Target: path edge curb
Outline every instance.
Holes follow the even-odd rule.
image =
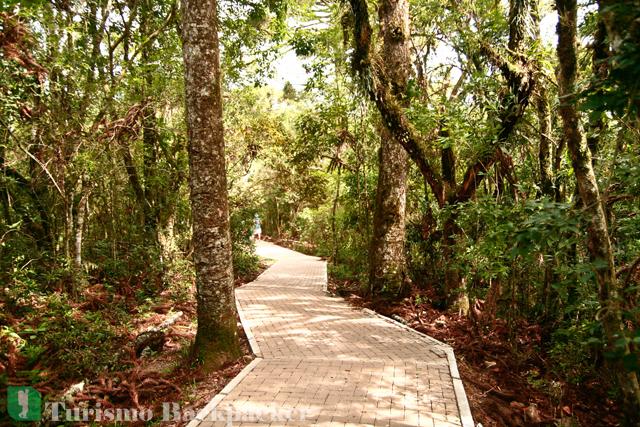
[[[462,427],[475,427],[470,407],[462,380],[461,380],[453,348],[451,346],[395,320],[367,308],[363,308],[362,311],[367,314],[380,318],[385,321],[393,324],[401,328],[409,331],[419,336],[432,344],[434,344],[443,350],[446,355],[454,388],[454,392],[460,416]]]
[[[264,359],[257,357],[246,366],[211,400],[199,411],[195,418],[188,423],[186,427],[195,427],[207,419],[205,419],[230,392],[260,363]]]
[[[326,260],[322,260],[324,265],[324,275],[323,292],[328,293],[328,263]]]
[[[462,427],[473,427],[475,426],[471,412],[470,406],[466,394],[463,383],[460,377],[453,348],[449,347],[444,349],[448,360],[455,394],[459,410]]]
[[[257,358],[262,358],[262,355],[256,339],[251,330],[248,324],[248,321],[240,305],[239,300],[236,295],[239,289],[235,289],[234,296],[236,308],[240,322],[247,338],[249,342],[250,347],[252,351]]]

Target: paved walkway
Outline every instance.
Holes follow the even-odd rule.
[[[472,427],[473,423],[452,350],[446,345],[365,310],[354,309],[341,299],[326,295],[326,263],[318,258],[308,256],[271,244],[258,242],[258,254],[277,261],[255,281],[236,290],[236,299],[243,325],[257,358],[248,366],[203,409],[188,427],[237,426],[425,426],[434,427],[455,426]]]

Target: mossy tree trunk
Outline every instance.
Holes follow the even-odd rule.
[[[557,0],[556,4],[559,17],[557,50],[560,68],[558,85],[560,102],[559,109],[563,124],[563,132],[569,151],[583,208],[590,220],[587,232],[588,248],[598,286],[598,297],[602,308],[600,316],[605,335],[607,351],[618,352],[616,345],[624,335],[615,268],[613,250],[601,196],[592,163],[591,152],[583,135],[576,106],[575,85],[577,70],[577,0]],[[621,358],[612,360],[612,368],[625,399],[625,414],[629,425],[636,425],[640,420],[640,390],[636,373],[625,369]],[[624,354],[629,354],[628,344],[622,350]]]
[[[405,236],[405,216],[407,185],[408,157],[407,152],[397,141],[387,127],[383,124],[380,128],[381,143],[379,157],[379,171],[373,222],[374,226],[369,255],[369,290],[372,295],[383,295],[397,298],[403,294],[406,277],[406,263],[404,250]],[[391,92],[399,100],[401,105],[406,106],[406,90],[411,68],[411,61],[409,41],[409,6],[407,0],[382,0],[379,5],[380,34],[383,41],[382,53],[385,71],[391,84]]]
[[[551,136],[552,128],[551,116],[547,96],[547,90],[543,85],[539,85],[538,95],[536,99],[536,103],[539,125],[539,148],[538,152],[539,164],[539,171],[540,177],[539,181],[540,193],[553,200],[555,193],[553,181],[552,158],[552,153],[553,145]]]
[[[474,197],[477,189],[492,166],[507,157],[500,147],[510,136],[521,119],[528,104],[533,87],[533,70],[526,56],[521,52],[527,37],[528,29],[525,24],[531,20],[519,18],[530,10],[530,4],[522,1],[512,1],[510,12],[510,34],[508,59],[502,56],[490,46],[482,46],[480,53],[484,56],[500,70],[508,87],[497,119],[500,125],[495,140],[475,162],[467,167],[460,184],[450,194],[446,194],[447,185],[452,186],[455,182],[447,184],[435,168],[423,137],[419,135],[411,122],[405,113],[406,99],[400,96],[405,94],[387,72],[388,56],[383,56],[372,48],[373,30],[369,21],[368,6],[366,0],[349,0],[353,21],[348,24],[352,26],[354,43],[351,61],[351,68],[360,79],[360,83],[376,106],[381,116],[383,124],[405,150],[408,156],[416,165],[431,189],[440,207],[462,204]],[[447,274],[446,294],[459,295],[462,301],[468,300],[460,275],[453,271]],[[443,243],[452,246],[456,242],[458,235],[453,235],[451,239]],[[392,30],[390,37],[401,38]],[[453,217],[450,229],[456,231]],[[446,298],[451,302],[458,298]],[[404,32],[401,37],[409,38]],[[466,307],[458,307],[464,312]],[[397,3],[389,1],[392,5]]]
[[[183,53],[185,69],[186,110],[189,146],[190,182],[193,228],[194,260],[196,275],[198,325],[193,354],[208,368],[215,369],[232,360],[240,354],[237,332],[234,296],[224,145],[218,36],[217,0],[183,0],[182,11]]]

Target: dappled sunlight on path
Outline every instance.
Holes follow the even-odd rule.
[[[382,426],[473,426],[451,349],[440,342],[361,310],[351,308],[342,299],[329,296],[324,292],[326,284],[326,263],[318,258],[307,256],[266,242],[258,242],[257,251],[260,256],[276,260],[275,264],[253,282],[236,290],[236,297],[242,321],[257,359],[200,413],[192,425],[204,427],[223,425],[279,425],[332,426],[357,425]]]

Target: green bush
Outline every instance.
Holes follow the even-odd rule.
[[[237,277],[244,276],[256,273],[259,269],[259,262],[260,258],[253,253],[249,253],[242,250],[237,249],[233,251],[233,260],[234,276]]]
[[[46,361],[45,366],[63,366],[62,372],[71,378],[82,377],[91,377],[116,366],[119,358],[118,348],[124,348],[127,336],[119,336],[115,328],[103,317],[102,313],[96,311],[83,312],[71,306],[64,296],[60,294],[53,294],[46,297],[44,301],[45,305],[44,309],[49,315],[43,320],[35,315],[27,319],[27,324],[31,321],[34,326],[23,328],[19,333],[25,342],[22,352],[28,359],[32,366],[42,359]],[[119,341],[123,345],[116,345]]]
[[[256,211],[252,209],[238,209],[231,214],[230,219],[230,226],[232,241],[232,250],[234,277],[243,276],[256,273],[259,269],[259,258],[255,253],[255,246],[252,240],[253,226],[253,219]]]

